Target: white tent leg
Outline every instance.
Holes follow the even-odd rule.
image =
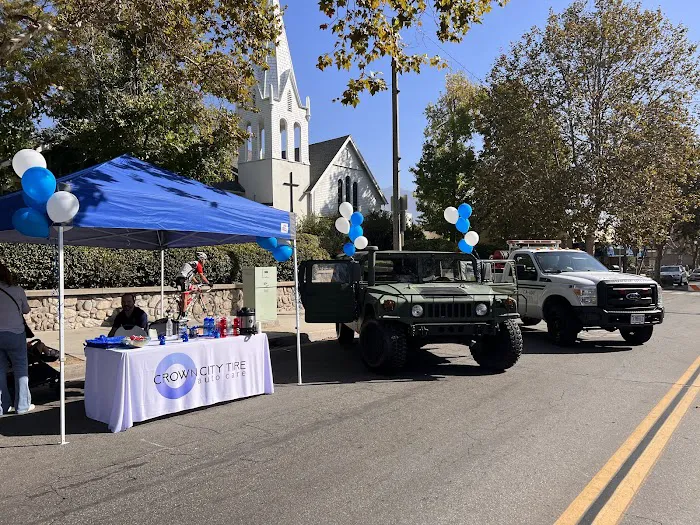
[[[298,272],[297,251],[297,243],[295,238],[293,242],[294,266],[295,270],[294,274],[295,290],[295,300],[296,322],[296,334],[297,356],[298,380],[298,385],[302,385],[302,372],[301,349],[300,327],[299,304]]]
[[[161,258],[161,292],[160,315],[161,319],[165,317],[164,290],[165,271],[164,268],[164,251],[162,248],[160,252]]]
[[[58,235],[59,295],[58,313],[59,321],[59,341],[60,363],[60,423],[61,445],[67,444],[65,428],[65,341],[64,334],[65,330],[64,309],[64,297],[65,293],[64,286],[64,230],[63,226],[58,226]]]

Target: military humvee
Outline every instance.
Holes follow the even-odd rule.
[[[353,341],[355,332],[359,333],[362,358],[369,368],[384,372],[396,371],[405,365],[408,351],[436,342],[451,342],[469,345],[472,355],[480,366],[501,371],[514,366],[522,352],[522,338],[518,323],[517,303],[508,287],[504,288],[487,282],[478,261],[473,255],[452,253],[379,251],[371,246],[366,252],[358,253],[351,259],[303,262],[299,270],[299,285],[306,321],[310,323],[336,323],[338,340],[345,344]]]

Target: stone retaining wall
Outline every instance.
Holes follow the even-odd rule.
[[[161,317],[160,312],[161,299],[159,286],[146,288],[124,288],[85,290],[66,290],[65,309],[66,329],[101,327],[111,326],[114,319],[121,309],[121,296],[127,292],[136,294],[136,304],[148,314],[149,320],[153,321]],[[32,311],[25,317],[29,326],[35,331],[58,330],[57,312],[58,308],[58,298],[53,291],[27,291],[28,301]],[[216,286],[213,291],[204,295],[207,313],[213,315],[233,315],[244,305],[242,285],[237,284]],[[294,283],[278,283],[278,312],[294,312]],[[171,288],[165,288],[165,310],[176,311],[179,292]],[[193,317],[202,318],[204,313],[201,305],[196,302],[193,308]]]

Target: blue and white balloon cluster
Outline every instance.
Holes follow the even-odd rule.
[[[79,201],[73,194],[67,191],[56,191],[57,185],[56,178],[47,168],[46,160],[39,152],[29,149],[24,149],[13,155],[12,166],[16,174],[22,179],[23,197],[26,207],[21,208],[14,213],[12,219],[13,227],[22,234],[29,237],[48,238],[50,223],[63,225],[70,222],[79,211]]]
[[[479,241],[479,236],[477,232],[473,231],[469,231],[471,226],[469,219],[473,211],[472,206],[466,203],[462,203],[458,208],[453,207],[449,207],[444,210],[444,217],[447,222],[455,225],[457,230],[465,236],[459,241],[458,246],[460,250],[465,253],[471,253]]]
[[[259,246],[264,249],[271,252],[272,255],[277,262],[284,262],[290,259],[293,254],[293,249],[288,240],[279,240],[273,237],[266,238],[264,237],[257,237],[256,241]]]
[[[364,221],[364,216],[359,212],[353,212],[353,206],[348,202],[344,202],[340,205],[339,210],[341,217],[336,220],[335,227],[340,233],[349,235],[350,242],[345,243],[343,247],[343,252],[350,257],[354,256],[357,250],[362,250],[366,248],[368,244],[368,239],[364,236],[364,232],[361,225]]]

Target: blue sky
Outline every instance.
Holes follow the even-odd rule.
[[[316,67],[319,54],[332,51],[333,37],[329,31],[321,31],[318,26],[327,20],[319,11],[317,0],[286,0],[285,23],[301,97],[311,97],[312,118],[310,124],[310,141],[316,142],[348,134],[352,135],[382,187],[391,187],[392,146],[391,137],[391,100],[389,91],[372,97],[365,94],[357,108],[345,107],[331,100],[341,94],[348,79],[348,73],[329,69],[321,73]],[[503,8],[496,7],[486,17],[483,24],[475,26],[460,45],[437,45],[434,33],[425,33],[430,39],[413,39],[409,41],[417,53],[438,54],[448,60],[454,71],[464,71],[475,81],[484,80],[496,57],[508,50],[509,45],[533,26],[544,26],[550,8],[559,13],[569,5],[569,0],[512,0]],[[445,70],[426,69],[419,75],[412,74],[400,77],[401,188],[413,189],[412,176],[408,170],[420,158],[425,122],[423,111],[428,103],[437,99],[444,84]],[[644,7],[653,9],[660,8],[672,22],[685,24],[690,30],[690,38],[696,41],[700,40],[700,2],[693,0],[642,0]],[[389,62],[378,65],[373,69],[383,72],[390,82]]]

